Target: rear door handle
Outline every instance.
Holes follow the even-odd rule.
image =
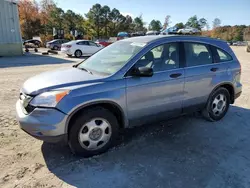
[[[173,78],[177,78],[181,76],[183,74],[179,73],[173,73],[175,74],[171,74],[170,77]]]
[[[210,70],[213,72],[215,72],[219,69],[217,68],[212,68]]]

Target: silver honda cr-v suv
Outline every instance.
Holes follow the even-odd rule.
[[[242,87],[240,82],[241,66],[235,55],[226,42],[220,40],[202,37],[190,36],[145,36],[121,40],[101,50],[80,64],[70,67],[43,73],[27,80],[21,89],[20,98],[16,104],[17,118],[22,129],[29,134],[39,139],[50,142],[58,142],[64,140],[68,143],[73,152],[85,156],[91,156],[105,151],[113,145],[118,135],[119,130],[130,126],[143,124],[161,120],[191,112],[201,111],[205,118],[211,121],[217,121],[224,117],[228,110],[230,104],[234,103],[235,99],[241,95]]]

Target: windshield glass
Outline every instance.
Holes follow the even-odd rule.
[[[146,44],[144,43],[139,43],[128,41],[118,41],[113,44],[103,49],[92,56],[80,64],[79,63],[78,68],[83,68],[88,70],[92,72],[96,72],[102,74],[110,75],[115,73],[116,72],[126,64],[130,58],[139,52]]]

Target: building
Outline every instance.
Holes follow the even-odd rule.
[[[16,0],[0,0],[0,56],[8,56],[21,55],[23,54],[22,43],[19,20],[18,7],[18,1]]]

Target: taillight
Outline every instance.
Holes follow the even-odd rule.
[[[66,45],[66,48],[71,48],[73,46],[71,45]]]

